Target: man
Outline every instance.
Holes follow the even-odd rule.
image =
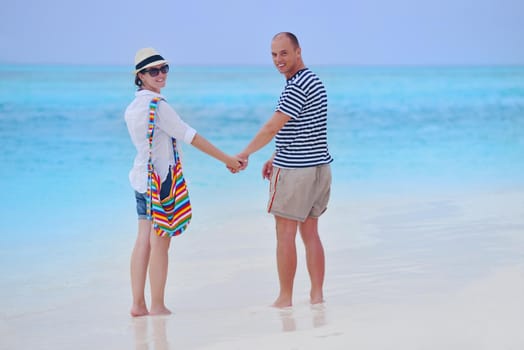
[[[262,176],[270,181],[270,196],[268,206],[268,212],[274,215],[276,224],[277,248],[277,266],[280,285],[280,294],[272,306],[280,308],[292,306],[293,285],[297,266],[296,235],[298,229],[305,246],[307,266],[311,282],[310,302],[314,304],[323,303],[323,286],[325,270],[324,250],[318,232],[318,218],[326,210],[330,192],[331,178],[330,164],[332,160],[327,147],[327,96],[324,86],[317,76],[304,65],[301,55],[301,49],[295,34],[283,32],[274,36],[271,45],[273,61],[278,71],[286,77],[287,81],[285,88],[281,95],[275,112],[238,157],[244,160],[245,169],[249,155],[265,146],[276,136],[276,152],[263,166]]]

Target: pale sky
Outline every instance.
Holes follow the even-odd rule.
[[[143,1],[131,0],[0,0],[2,19],[0,23],[0,63],[36,63],[133,64],[134,53],[141,47],[154,47],[174,64],[229,64],[271,64],[270,43],[273,34],[282,31],[291,31],[297,35],[301,43],[306,64],[393,65],[476,64],[524,64],[524,0],[322,0],[318,1],[292,0],[190,0],[186,1],[172,0]]]

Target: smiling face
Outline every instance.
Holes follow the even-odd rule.
[[[280,34],[275,37],[272,42],[271,47],[273,61],[279,72],[285,75],[287,79],[291,78],[295,73],[304,67],[304,65],[301,56],[301,50],[299,46],[294,45],[290,38],[284,34]]]
[[[165,87],[168,73],[164,73],[160,70],[158,75],[154,76],[154,77],[149,74],[151,73],[145,72],[146,73],[139,72],[138,75],[142,83],[142,88],[148,90],[158,93],[160,93],[161,88]],[[148,69],[155,68],[159,69],[166,65],[163,63],[152,67]]]

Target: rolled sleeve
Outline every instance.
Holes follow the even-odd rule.
[[[196,130],[190,127],[186,130],[186,132],[183,141],[187,144],[191,144],[197,132],[196,131]]]

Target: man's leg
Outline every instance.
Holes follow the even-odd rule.
[[[277,266],[280,285],[280,291],[279,296],[273,304],[274,307],[282,308],[291,306],[292,302],[293,284],[297,266],[297,256],[295,239],[298,225],[297,221],[275,216],[276,225],[277,245],[276,253],[277,259]]]
[[[325,258],[323,246],[320,239],[318,231],[318,218],[309,217],[302,223],[300,223],[299,228],[301,236],[305,246],[307,266],[311,282],[310,300],[311,304],[323,303],[323,286],[325,271]]]

